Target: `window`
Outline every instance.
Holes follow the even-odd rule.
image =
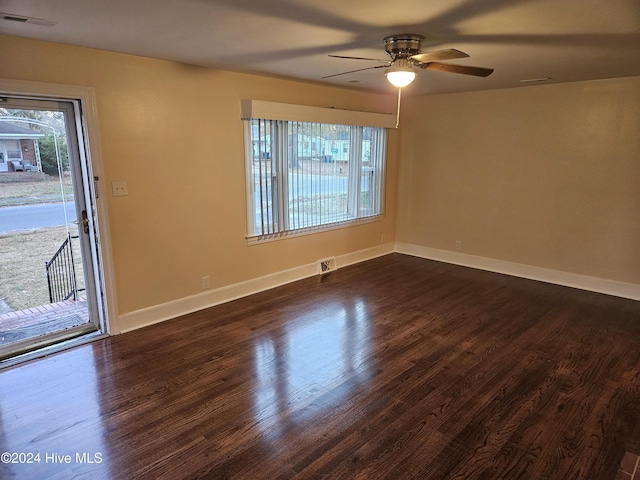
[[[247,150],[248,219],[249,237],[260,237],[329,226],[382,214],[383,180],[386,145],[386,128],[376,127],[252,118],[245,120]],[[342,153],[335,147],[339,139],[345,145]]]

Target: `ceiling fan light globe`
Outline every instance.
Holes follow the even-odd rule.
[[[385,74],[388,81],[394,86],[398,88],[402,88],[407,86],[414,81],[416,76],[416,72],[410,69],[388,69]]]

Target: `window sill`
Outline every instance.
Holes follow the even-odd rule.
[[[301,229],[265,235],[251,236],[247,236],[247,243],[249,246],[282,240],[289,238],[315,234],[354,226],[379,221],[384,218],[384,214],[380,214],[362,218],[349,220],[323,225]]]

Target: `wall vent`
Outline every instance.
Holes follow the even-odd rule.
[[[322,260],[321,259],[318,263],[318,274],[324,274],[337,270],[337,266],[335,258],[332,258],[334,257]]]
[[[16,23],[28,24],[42,26],[46,26],[50,27],[55,25],[58,22],[33,17],[29,17],[20,15],[1,12],[0,15],[0,19]]]

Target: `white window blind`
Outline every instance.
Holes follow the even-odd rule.
[[[247,164],[248,224],[249,237],[265,238],[283,234],[321,228],[332,228],[341,224],[381,215],[383,206],[384,167],[386,148],[386,129],[381,127],[273,119],[250,118],[245,120],[246,159]]]

